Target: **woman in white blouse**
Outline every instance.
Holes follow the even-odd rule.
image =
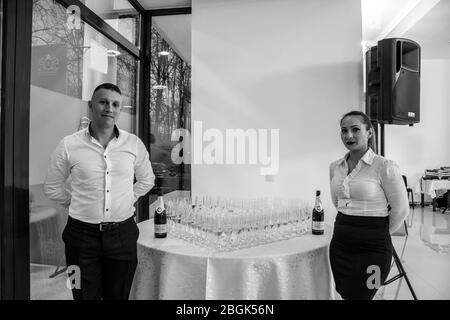
[[[363,112],[353,111],[344,115],[340,121],[342,142],[349,151],[343,158],[330,164],[330,181],[332,200],[338,212],[335,222],[333,237],[330,244],[330,260],[337,291],[345,299],[372,299],[379,286],[383,284],[389,274],[392,255],[392,246],[390,234],[396,231],[402,224],[409,212],[409,204],[405,186],[399,168],[394,162],[374,153],[374,130],[369,118]]]

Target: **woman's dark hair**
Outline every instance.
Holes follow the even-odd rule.
[[[375,137],[375,132],[373,126],[369,117],[364,113],[360,111],[352,111],[343,115],[342,119],[341,117],[340,123],[342,126],[342,122],[346,117],[351,116],[360,116],[362,119],[362,123],[366,125],[366,130],[368,130],[372,129],[372,134],[370,138],[369,137],[368,145],[371,149],[375,151],[376,142]]]

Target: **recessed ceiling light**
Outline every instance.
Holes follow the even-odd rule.
[[[156,85],[152,87],[152,89],[157,90],[165,89],[168,87],[164,85]]]
[[[159,54],[157,55],[168,56],[170,53],[168,51],[161,51],[157,53]]]
[[[116,57],[120,55],[121,53],[119,51],[115,50],[107,50],[107,55],[110,57]]]

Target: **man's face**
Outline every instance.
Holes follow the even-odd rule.
[[[91,101],[89,101],[89,107],[92,113],[92,120],[94,124],[98,127],[111,127],[115,124],[118,119],[121,109],[121,105],[122,99],[120,94],[112,90],[104,89],[99,89],[93,96]]]

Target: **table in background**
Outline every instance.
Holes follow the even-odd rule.
[[[55,208],[47,206],[32,206],[30,209],[30,262],[32,263],[59,266],[65,264],[64,253],[64,244],[61,237],[62,231],[64,228],[67,216],[64,212],[60,212]]]
[[[184,300],[197,299],[226,300],[236,299],[240,300],[253,299],[263,300],[270,299],[334,299],[334,287],[328,253],[332,229],[327,227],[325,235],[317,236],[310,233],[291,239],[231,252],[215,253],[208,249],[201,248],[184,241],[172,238],[154,239],[153,219],[138,223],[140,233],[138,244],[138,264],[129,299],[165,299]]]
[[[435,179],[425,179],[421,178],[417,186],[416,187],[416,192],[421,193],[421,206],[424,207],[424,194],[428,194],[432,199],[433,211],[436,211],[436,204],[435,200],[437,196],[436,191],[439,190],[450,190],[450,180],[442,179],[443,180]]]

